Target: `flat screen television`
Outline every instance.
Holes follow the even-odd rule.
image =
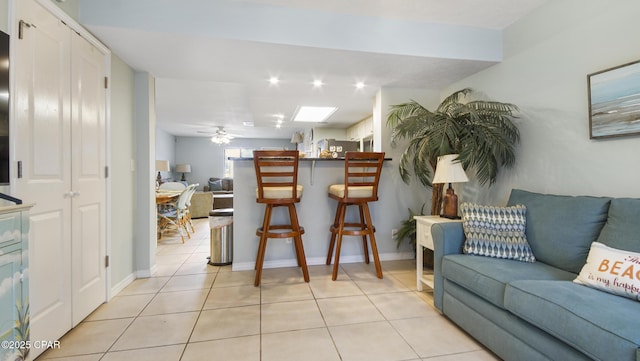
[[[9,60],[10,36],[0,30],[0,184],[9,184],[10,180],[9,176],[10,162],[9,124],[10,93],[9,90]]]

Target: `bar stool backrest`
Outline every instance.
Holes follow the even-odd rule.
[[[257,150],[253,152],[254,160],[254,164],[258,185],[256,194],[258,203],[284,204],[289,203],[299,202],[301,197],[302,189],[297,183],[299,152],[296,150]]]
[[[385,153],[383,152],[355,152],[347,151],[345,155],[344,199],[347,201],[352,200],[361,202],[378,201],[378,188],[381,171]],[[352,196],[348,195],[351,191]]]

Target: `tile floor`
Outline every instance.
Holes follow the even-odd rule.
[[[265,269],[260,288],[253,287],[254,271],[231,272],[230,267],[208,266],[206,261],[209,251],[209,232],[207,219],[194,220],[197,232],[183,245],[175,234],[166,234],[158,244],[156,274],[150,278],[135,280],[108,303],[104,304],[61,339],[61,348],[47,351],[38,360],[110,361],[115,360],[167,360],[294,361],[417,360],[499,360],[432,308],[433,300],[431,293],[415,291],[414,261],[383,261],[384,279],[375,278],[373,267],[363,264],[343,264],[337,281],[331,281],[331,266],[310,266],[311,282],[305,283],[298,268]]]

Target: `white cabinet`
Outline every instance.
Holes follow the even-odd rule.
[[[373,118],[371,117],[367,117],[363,122],[363,131],[362,138],[365,138],[369,136],[373,135]]]
[[[359,122],[346,129],[348,130],[347,131],[347,136],[350,140],[354,141],[359,140],[362,138],[363,130],[363,123]]]
[[[28,237],[29,221],[28,212],[32,205],[19,205],[0,208],[0,286],[0,337],[3,347],[0,348],[0,360],[20,360],[25,359],[29,349],[15,346],[26,346],[26,341],[29,341],[29,329],[28,256]]]
[[[369,117],[347,128],[347,137],[351,140],[361,140],[373,134],[373,120],[372,116]]]
[[[461,222],[460,220],[456,220],[429,215],[430,216],[415,216],[416,224],[416,283],[418,292],[423,290],[423,284],[432,288],[434,287],[432,275],[425,275],[423,268],[423,247],[434,251],[434,246],[431,231],[431,226],[436,223],[455,222]]]

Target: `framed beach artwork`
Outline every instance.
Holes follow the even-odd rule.
[[[590,134],[590,139],[635,135],[640,135],[640,61],[626,64],[594,73],[588,75]]]

